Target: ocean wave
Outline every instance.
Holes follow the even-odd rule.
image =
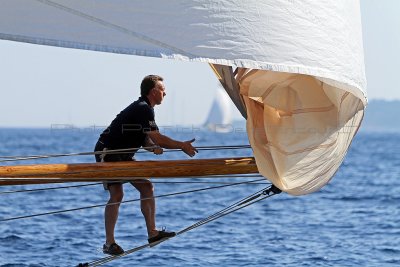
[[[14,242],[20,240],[21,240],[25,239],[17,235],[13,234],[12,234],[10,235],[9,235],[5,237],[0,237],[0,242]]]

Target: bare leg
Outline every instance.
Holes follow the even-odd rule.
[[[149,180],[143,180],[136,180],[130,183],[140,192],[141,202],[141,210],[143,215],[145,219],[148,235],[149,238],[157,235],[158,231],[156,230],[155,215],[156,210],[154,196],[154,188],[152,184]],[[147,197],[149,199],[143,199]]]
[[[105,208],[105,223],[106,241],[106,245],[110,245],[115,242],[114,232],[115,226],[117,222],[120,204],[116,204],[112,205],[107,205]],[[113,184],[108,186],[110,197],[108,204],[114,203],[121,202],[123,198],[123,185],[121,184]]]

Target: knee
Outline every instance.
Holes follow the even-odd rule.
[[[113,190],[115,191],[110,191],[110,202],[121,202],[123,198],[124,194],[122,190]]]
[[[149,181],[147,181],[142,184],[140,192],[142,196],[147,197],[152,197],[154,193],[154,188],[153,184]]]

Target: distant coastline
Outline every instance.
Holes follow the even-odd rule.
[[[360,131],[371,132],[400,132],[400,100],[370,100],[365,111],[365,115]]]
[[[360,130],[362,132],[387,132],[400,133],[400,100],[374,100],[369,101],[368,105],[365,111],[365,115]],[[27,130],[31,129],[44,130],[48,130],[58,132],[64,131],[79,132],[101,132],[106,126],[78,126],[71,124],[56,124],[56,125],[32,127],[14,127],[0,126],[0,129],[4,129]],[[203,128],[198,125],[174,125],[162,126],[159,127],[164,131],[190,132],[191,131],[199,131]],[[231,122],[232,132],[246,132],[246,123],[244,119],[236,119]]]
[[[385,132],[400,133],[400,100],[377,100],[373,99],[375,100],[370,100],[365,111],[365,115],[359,132]],[[245,120],[237,120],[232,123],[236,128],[240,127],[245,128]]]
[[[400,100],[370,100],[365,111],[365,115],[359,132],[373,132],[400,133]],[[231,124],[236,128],[245,128],[245,120],[236,120]]]

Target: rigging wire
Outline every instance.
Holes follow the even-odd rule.
[[[0,162],[13,161],[28,160],[46,158],[71,156],[105,154],[128,153],[145,153],[150,151],[137,152],[137,148],[130,149],[114,150],[90,152],[60,154],[40,155],[20,156],[0,156]],[[10,218],[0,219],[0,222],[4,222],[9,221],[29,218],[47,215],[58,214],[73,211],[119,204],[124,203],[135,202],[146,199],[151,199],[149,198],[139,199],[136,199],[107,204],[95,205],[84,207],[62,210],[48,212],[15,217]],[[222,185],[185,191],[166,194],[153,197],[154,198],[158,198],[179,195],[220,188],[233,186],[243,184],[254,184],[261,181],[266,181],[263,179],[259,179],[257,180],[233,183],[215,182],[200,182],[203,183],[207,183],[220,184]],[[189,231],[206,223],[215,220],[236,210],[235,209],[231,211],[221,211],[178,232],[177,236],[185,232]],[[68,188],[90,186],[98,185],[102,183],[96,183],[94,184],[88,184],[50,188],[45,188],[26,190],[19,190],[4,192],[0,192],[0,195],[21,192],[30,192]],[[196,147],[199,150],[247,149],[252,147],[249,145],[238,145],[236,146],[214,146]],[[126,255],[147,247],[151,245],[147,244],[138,248],[135,248],[125,252]],[[90,266],[97,266],[114,259],[114,257],[110,257],[113,259],[107,258],[104,262],[104,259]],[[182,151],[178,149],[168,149],[163,152],[171,152]],[[198,183],[198,182],[164,182],[167,183]],[[155,147],[147,147],[143,149],[152,149]],[[89,266],[88,264],[83,266]],[[164,240],[158,242],[163,242]]]
[[[234,212],[254,204],[260,201],[270,197],[277,194],[281,193],[281,190],[274,186],[275,185],[271,185],[264,189],[258,191],[246,197],[215,213],[185,228],[176,233],[176,237],[203,225],[211,222],[227,215]],[[130,249],[126,251],[122,254],[117,256],[108,256],[86,263],[81,263],[76,267],[90,267],[99,266],[116,259],[123,257],[140,250],[144,249],[148,247],[152,247],[166,241],[167,240],[173,238],[173,237],[150,244],[146,244]]]
[[[4,222],[9,221],[24,219],[36,217],[48,215],[52,215],[75,211],[83,210],[92,208],[103,207],[110,205],[115,205],[124,203],[137,202],[143,200],[174,196],[197,192],[209,190],[222,188],[255,182],[262,181],[266,179],[258,179],[256,180],[233,183],[229,184],[209,187],[189,190],[185,191],[178,192],[165,194],[147,198],[142,198],[129,200],[118,202],[104,204],[100,204],[76,208],[61,210],[34,214],[14,217],[0,219],[0,222]]]
[[[75,185],[69,186],[51,187],[31,189],[16,190],[8,191],[0,191],[0,195],[10,194],[17,193],[31,193],[41,191],[47,191],[63,189],[76,188],[94,186],[103,184],[103,182],[98,182],[100,183],[95,183]],[[230,184],[233,182],[213,181],[150,181],[154,184]],[[213,176],[207,175],[209,176],[196,176],[196,178],[205,177],[211,177],[232,178],[238,177],[240,176],[224,175],[217,176]],[[262,177],[262,176],[258,174],[253,174],[255,175],[241,175],[240,178],[245,177],[247,178],[252,177]],[[261,182],[259,183],[250,183],[253,184],[267,184],[267,182]],[[122,181],[112,181],[115,182],[128,182],[126,181],[120,180]],[[137,181],[135,182],[137,183],[141,183],[143,182]]]
[[[38,155],[16,156],[0,156],[0,162],[18,161],[27,160],[40,159],[60,157],[77,156],[97,155],[104,154],[116,154],[139,153],[153,153],[147,150],[147,149],[151,150],[157,148],[157,146],[151,146],[149,147],[141,147],[146,151],[137,151],[142,148],[136,148],[118,149],[102,151],[88,152],[66,153],[56,154]],[[243,149],[247,149],[252,147],[249,145],[230,145],[228,146],[200,146],[195,148],[198,150],[208,151],[211,150],[226,150]],[[174,152],[181,151],[180,149],[164,149],[163,152]]]

